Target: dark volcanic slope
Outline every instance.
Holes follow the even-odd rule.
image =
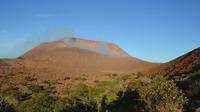
[[[166,75],[176,75],[181,74],[188,73],[200,70],[200,48],[197,48],[190,52],[185,54],[186,55],[181,56],[176,59],[164,64],[157,67],[150,71],[154,71],[152,72],[155,73]]]
[[[41,68],[44,67],[50,69],[54,69],[67,70],[70,72],[79,72],[81,73],[93,71],[93,72],[110,73],[116,73],[133,72],[140,71],[149,68],[157,64],[155,64],[143,61],[139,59],[131,57],[128,54],[115,44],[96,41],[88,40],[84,40],[76,38],[69,38],[61,40],[42,44],[35,48],[34,48],[22,56],[26,60],[32,61],[34,64],[37,63],[37,66]],[[30,62],[29,65],[31,65]]]

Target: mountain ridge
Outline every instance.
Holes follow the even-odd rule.
[[[71,69],[69,70],[75,69],[77,69],[72,71],[78,71],[78,69],[83,70],[89,71],[93,70],[99,73],[107,71],[120,73],[134,72],[149,68],[156,65],[157,64],[153,63],[147,62],[137,58],[132,57],[122,49],[115,44],[111,43],[107,43],[99,41],[90,40],[86,40],[78,38],[67,38],[60,40],[41,44],[27,52],[22,57],[27,60],[32,60],[32,63],[41,63],[38,65],[46,66],[46,68],[50,68],[48,67],[49,66],[42,64],[46,62],[56,65],[57,66],[51,68],[52,69],[60,67],[61,68],[66,67],[66,69]],[[100,49],[94,49],[96,48],[102,48]],[[44,62],[42,63],[38,62],[40,61]]]
[[[30,51],[34,52],[36,51],[48,49],[63,48],[67,48],[74,47],[88,50],[100,53],[107,55],[122,57],[125,57],[130,56],[125,51],[115,44],[114,43],[102,42],[104,41],[87,40],[73,37],[71,38],[64,38],[60,40],[50,42],[46,42],[39,45],[32,49],[26,53],[24,54],[31,54],[31,52]]]
[[[161,65],[150,70],[151,72],[151,74],[155,74],[170,75],[176,75],[188,73],[200,70],[200,47],[197,48],[174,59],[166,63],[162,64]]]

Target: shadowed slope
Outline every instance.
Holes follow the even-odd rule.
[[[189,73],[200,70],[200,48],[197,48],[192,51],[169,62],[161,65],[157,67],[150,71],[153,71],[153,73],[161,74],[166,75],[175,75]]]

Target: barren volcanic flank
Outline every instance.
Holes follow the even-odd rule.
[[[61,91],[66,87],[72,84],[72,85],[84,80],[85,83],[93,83],[97,80],[101,81],[102,80],[110,80],[114,77],[109,77],[114,74],[118,74],[118,76],[129,73],[139,72],[150,68],[156,66],[157,64],[144,61],[131,56],[115,44],[97,41],[89,40],[85,40],[77,38],[67,38],[60,40],[41,44],[16,59],[4,59],[0,60],[0,80],[7,78],[14,85],[20,85],[26,82],[23,81],[28,78],[37,79],[32,82],[41,83],[45,81],[49,81],[49,80],[58,82],[63,84],[61,85],[56,85],[57,91]]]
[[[112,43],[108,43],[104,42],[89,40],[85,40],[77,38],[66,38],[64,39],[52,42],[45,43],[38,46],[26,53],[22,56],[25,60],[28,60],[32,62],[32,64],[38,67],[43,68],[43,67],[48,68],[52,70],[67,72],[72,73],[122,73],[135,72],[143,70],[151,67],[155,65],[155,64],[143,61],[139,59],[130,56],[118,46]]]
[[[154,74],[171,75],[177,75],[190,73],[200,70],[200,48],[197,48],[193,50],[173,60],[169,62],[163,64],[159,66],[158,66],[151,70],[153,73]]]

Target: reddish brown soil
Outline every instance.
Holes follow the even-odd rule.
[[[112,74],[116,73],[118,78],[119,76],[124,74],[142,71],[153,67],[157,65],[153,63],[147,62],[130,56],[118,46],[114,44],[95,41],[89,40],[85,40],[73,38],[67,40],[67,41],[76,42],[83,44],[92,48],[100,47],[106,45],[112,51],[118,55],[107,55],[97,52],[85,49],[78,48],[69,46],[66,45],[63,40],[52,42],[42,44],[34,48],[26,53],[22,56],[16,59],[12,59],[8,60],[9,59],[0,60],[0,80],[5,80],[0,83],[8,83],[12,85],[17,86],[25,85],[28,83],[32,83],[41,84],[45,81],[49,80],[55,82],[56,91],[61,92],[66,88],[76,83],[83,82],[87,84],[91,84],[99,80],[113,80]],[[36,80],[30,82],[25,80],[26,76],[34,77]],[[65,80],[69,77],[70,79]]]
[[[152,75],[152,73],[154,74],[171,75],[185,74],[188,73],[200,70],[200,48],[197,48],[192,51],[169,62],[161,65],[150,70]]]

